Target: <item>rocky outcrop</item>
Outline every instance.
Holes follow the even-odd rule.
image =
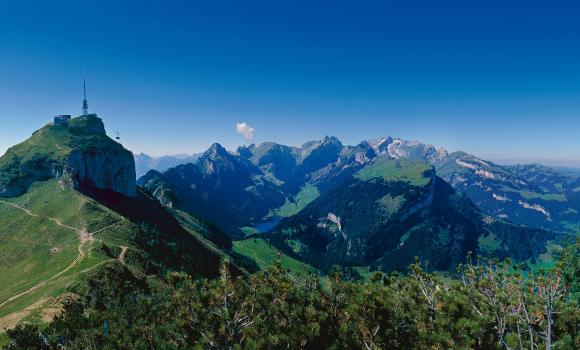
[[[99,189],[107,189],[131,197],[136,196],[135,169],[133,156],[129,151],[107,148],[102,149],[74,150],[68,157],[63,173],[65,175],[70,174],[77,189],[82,189],[83,184],[88,184]]]
[[[166,190],[166,189],[160,186],[153,192],[153,196],[157,198],[160,203],[165,207],[172,208],[174,207],[172,196],[173,198],[173,196],[170,190]]]
[[[120,144],[107,137],[102,119],[92,115],[71,119],[66,125],[48,125],[37,131],[26,141],[9,149],[5,155],[0,158],[0,196],[7,197],[19,196],[25,193],[34,182],[52,179],[58,179],[62,184],[75,189],[94,188],[102,190],[110,190],[131,197],[136,196],[135,171],[135,165],[133,155]]]

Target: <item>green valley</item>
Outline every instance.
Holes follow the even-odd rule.
[[[289,217],[296,214],[306,207],[310,203],[316,199],[320,194],[318,190],[314,185],[310,184],[306,184],[300,188],[299,192],[290,200],[287,199],[284,205],[271,211],[269,216],[274,216]]]
[[[360,170],[356,175],[357,178],[364,181],[375,178],[382,178],[388,181],[406,181],[416,186],[423,186],[429,183],[432,179],[427,174],[431,169],[424,161],[408,160],[403,159],[399,160],[394,160],[384,157],[378,158],[368,166]]]
[[[279,259],[281,266],[296,274],[300,274],[315,273],[316,271],[313,267],[307,264],[286,255],[281,252],[273,246],[268,243],[265,239],[257,238],[249,238],[244,240],[234,241],[234,252],[250,257],[255,261],[262,270],[266,270],[273,267],[278,259]]]

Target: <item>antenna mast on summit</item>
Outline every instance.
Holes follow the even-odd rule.
[[[84,72],[83,74],[83,89],[84,97],[82,107],[83,112],[83,116],[87,116],[88,114],[88,102],[86,94],[86,80]]]

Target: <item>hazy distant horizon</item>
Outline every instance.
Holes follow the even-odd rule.
[[[449,149],[443,145],[432,145],[439,149],[441,147],[445,149],[450,153],[457,151],[463,151],[474,155],[482,159],[502,165],[533,164],[539,164],[554,167],[563,167],[576,169],[580,170],[580,159],[537,158],[515,157],[482,153],[483,154],[472,153],[462,149]],[[206,147],[194,150],[183,150],[177,153],[170,153],[148,152],[144,150],[133,148],[121,139],[119,141],[128,149],[136,155],[142,153],[157,158],[166,156],[175,157],[185,157],[204,153],[213,143],[208,144]],[[238,147],[251,144],[252,143],[243,143],[236,145],[230,145],[222,144],[228,151],[235,152]],[[432,144],[426,140],[404,139],[408,141],[419,141],[428,144]],[[352,143],[345,143],[339,136],[338,139],[346,145],[355,145],[363,141]],[[288,146],[299,147],[304,143],[297,143],[295,144],[283,144]],[[335,136],[333,135],[325,135],[308,141],[313,141],[320,140],[325,136]],[[0,149],[0,156],[4,155],[7,149]],[[281,143],[273,140],[254,143],[259,144],[265,142],[270,142]],[[107,132],[110,137],[114,137],[114,135],[109,129]],[[397,136],[386,135],[381,137],[391,137],[395,138]],[[376,139],[380,137],[366,138],[366,140]],[[24,139],[18,142],[19,143],[25,140]]]

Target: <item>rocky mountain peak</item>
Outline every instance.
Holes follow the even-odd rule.
[[[393,139],[389,136],[390,137],[376,139],[372,140],[368,140],[363,142],[371,147],[377,155],[381,155],[387,153],[388,153],[388,147],[393,141]]]
[[[70,180],[62,183],[70,183],[73,188],[81,190],[89,188],[95,188],[101,190],[110,190],[131,197],[136,196],[135,173],[135,167],[133,155],[120,144],[107,137],[102,120],[95,115],[91,115],[70,119],[66,124],[50,124],[38,130],[26,141],[11,148],[0,159],[0,196],[17,196],[25,193],[33,182],[65,178]]]
[[[230,156],[229,152],[222,146],[218,143],[213,143],[208,150],[204,153],[203,158],[207,158],[214,159],[218,157]]]
[[[323,140],[322,139],[322,144],[338,144],[342,145],[342,144],[338,138],[334,136],[325,136]]]
[[[239,146],[236,151],[236,154],[243,158],[248,159],[252,157],[252,150],[256,148],[256,144],[252,144],[248,146]]]
[[[101,118],[100,118],[95,115],[86,115],[88,116],[83,116],[72,119],[66,124],[62,125],[68,128],[69,133],[79,136],[106,136],[105,126]],[[57,127],[60,125],[55,125],[52,127]]]
[[[447,156],[447,152],[442,148],[438,150],[432,145],[423,143],[419,141],[407,141],[396,137],[388,146],[387,151],[391,158],[398,159],[423,160],[428,162],[432,162],[436,160]]]

